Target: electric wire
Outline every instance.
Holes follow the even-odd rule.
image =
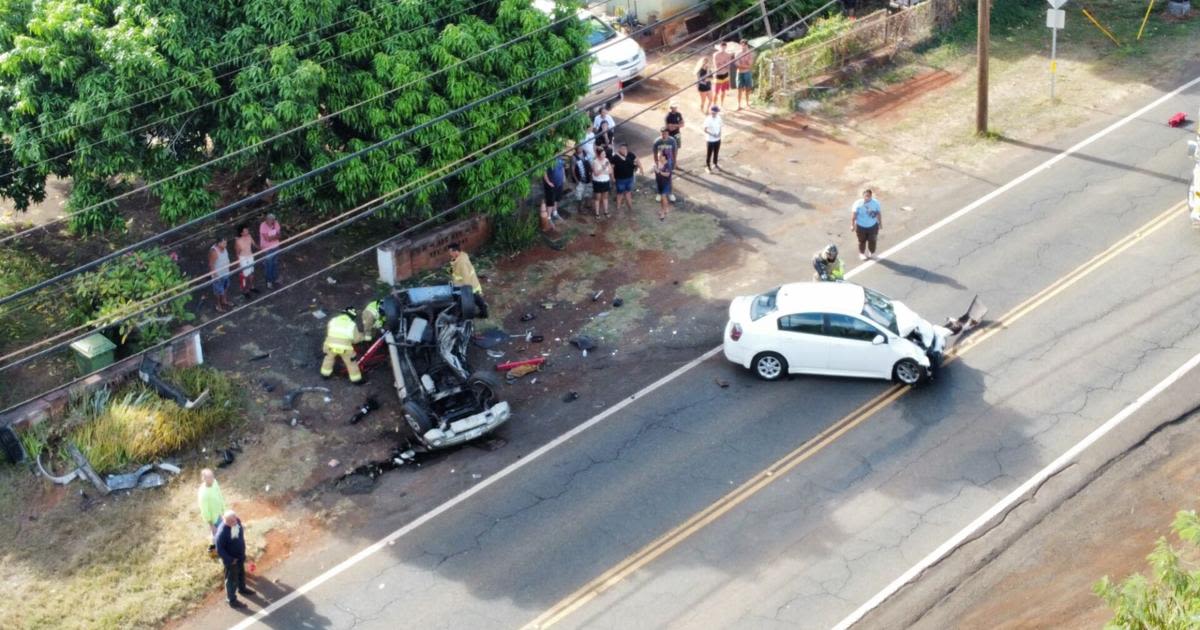
[[[485,196],[505,187],[543,167],[547,163],[539,163],[479,194],[450,208],[437,213],[415,225],[405,229],[380,241],[374,245],[342,259],[320,270],[282,287],[275,292],[236,307],[227,312],[200,323],[197,327],[203,327],[268,298],[299,284],[303,283],[345,263],[367,253],[390,240],[409,233],[481,199]],[[357,210],[365,207],[369,204],[379,202],[376,207],[368,209],[357,216],[347,219],[340,224],[309,236],[288,246],[295,247],[319,237],[326,232],[334,231],[352,223],[375,214],[380,210],[398,201],[398,199],[387,200],[389,193],[360,206]],[[667,101],[698,83],[698,80],[694,80],[659,100],[643,108],[616,125],[615,129],[629,123],[638,116]],[[72,342],[73,340],[60,343],[4,365],[0,365],[0,373],[12,368],[26,363]],[[180,294],[164,299],[135,313],[123,316],[117,321],[108,324],[115,325],[175,299],[180,299]],[[753,6],[739,13],[679,46],[676,51],[687,45],[698,40],[744,14]],[[652,78],[691,58],[696,53],[692,53],[669,64],[646,78]],[[190,331],[172,337],[143,351],[147,352],[190,333]],[[435,181],[422,185],[428,187],[470,166],[465,164],[454,172],[440,177]],[[783,4],[767,12],[767,16],[789,5]],[[731,34],[739,32],[749,26],[748,24],[735,29]],[[806,17],[787,28],[790,29],[806,21]],[[825,9],[831,2],[807,17],[809,17]],[[542,133],[552,128],[548,126],[535,133]],[[511,147],[511,145],[495,152],[499,154]],[[198,280],[210,281],[202,275]],[[517,140],[513,144],[525,141],[527,138]],[[414,194],[415,191],[406,193],[405,197]],[[11,353],[0,359],[5,360],[10,357]],[[283,253],[281,247],[278,253]]]
[[[84,272],[169,234],[173,234],[206,220],[260,199],[289,186],[335,168],[369,153],[392,144],[408,136],[484,103],[490,102],[511,92],[562,70],[594,55],[596,51],[590,50],[574,58],[521,80],[507,87],[475,100],[430,120],[359,149],[321,166],[252,194],[215,211],[164,231],[157,235],[119,249],[72,269],[19,290],[0,299],[0,305]],[[261,144],[294,132],[304,125],[291,131],[284,132],[250,147],[246,147],[224,157],[230,157],[240,151],[247,151]],[[161,183],[203,167],[198,165],[156,182]],[[146,189],[148,184],[123,194],[103,203],[108,203],[120,197],[127,196]],[[510,45],[537,32],[533,30],[503,45]],[[657,27],[662,21],[645,26],[642,30]],[[371,98],[378,98],[389,93],[391,90]],[[622,41],[618,38],[605,46]],[[325,119],[339,112],[321,117]],[[450,67],[436,71],[442,72]]]

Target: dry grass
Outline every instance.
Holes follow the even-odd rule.
[[[57,488],[17,467],[7,466],[0,469],[0,522],[7,534],[0,540],[0,581],[5,597],[0,599],[0,617],[8,628],[51,629],[151,628],[180,613],[220,585],[220,565],[207,557],[207,529],[199,520],[195,504],[195,471],[159,489],[112,497],[84,511],[82,500],[74,496],[83,486],[77,482],[69,488]],[[247,522],[248,544],[255,554],[264,547],[264,536],[275,524],[268,521]],[[236,501],[238,497],[226,486],[226,500]],[[39,507],[54,503],[53,509]]]

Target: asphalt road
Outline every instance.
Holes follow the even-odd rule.
[[[739,501],[721,503],[703,523],[662,545],[649,545],[755,476],[891,387],[881,382],[803,377],[768,385],[715,356],[261,620],[278,628],[520,627],[550,610],[564,610],[561,627],[829,627],[1098,425],[1200,350],[1196,281],[1200,275],[1200,245],[1182,210],[1100,265],[1086,263],[1177,204],[1186,192],[1185,134],[1160,124],[1174,111],[1195,111],[1195,92],[1171,100],[1132,123],[854,278],[904,302],[933,321],[959,312],[978,293],[1002,325],[949,366],[935,383],[903,394]],[[1000,317],[1082,265],[1081,276],[1009,322]],[[197,627],[230,626],[241,618],[231,611],[214,611],[193,621]],[[797,277],[779,268],[759,288]],[[620,572],[621,563],[640,552],[634,569]],[[1045,156],[1031,149],[1028,168]],[[593,582],[616,567],[612,581]],[[571,597],[588,584],[598,590]]]

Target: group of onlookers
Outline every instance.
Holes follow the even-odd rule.
[[[258,240],[253,237],[249,225],[244,223],[237,226],[234,241],[235,260],[231,258],[225,238],[218,239],[209,249],[208,266],[216,302],[216,310],[222,312],[231,307],[228,296],[231,275],[237,274],[241,293],[249,300],[252,293],[258,293],[255,281],[255,250],[261,255],[267,289],[274,289],[278,281],[278,266],[277,255],[272,251],[279,247],[282,236],[282,229],[274,213],[268,213],[258,227]]]
[[[746,107],[750,106],[753,89],[753,67],[756,56],[746,40],[742,39],[738,44],[739,50],[736,55],[729,50],[729,43],[720,42],[714,55],[701,57],[694,70],[701,113],[707,113],[713,105],[724,108],[726,95],[732,87],[737,89],[736,109],[740,111],[744,102]]]

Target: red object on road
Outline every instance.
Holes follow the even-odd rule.
[[[530,359],[500,363],[496,365],[497,371],[507,371],[522,366],[531,365],[535,366],[542,365],[546,360],[544,356]]]
[[[1184,125],[1187,121],[1185,113],[1181,112],[1177,112],[1169,119],[1168,123],[1170,127],[1179,127]]]

